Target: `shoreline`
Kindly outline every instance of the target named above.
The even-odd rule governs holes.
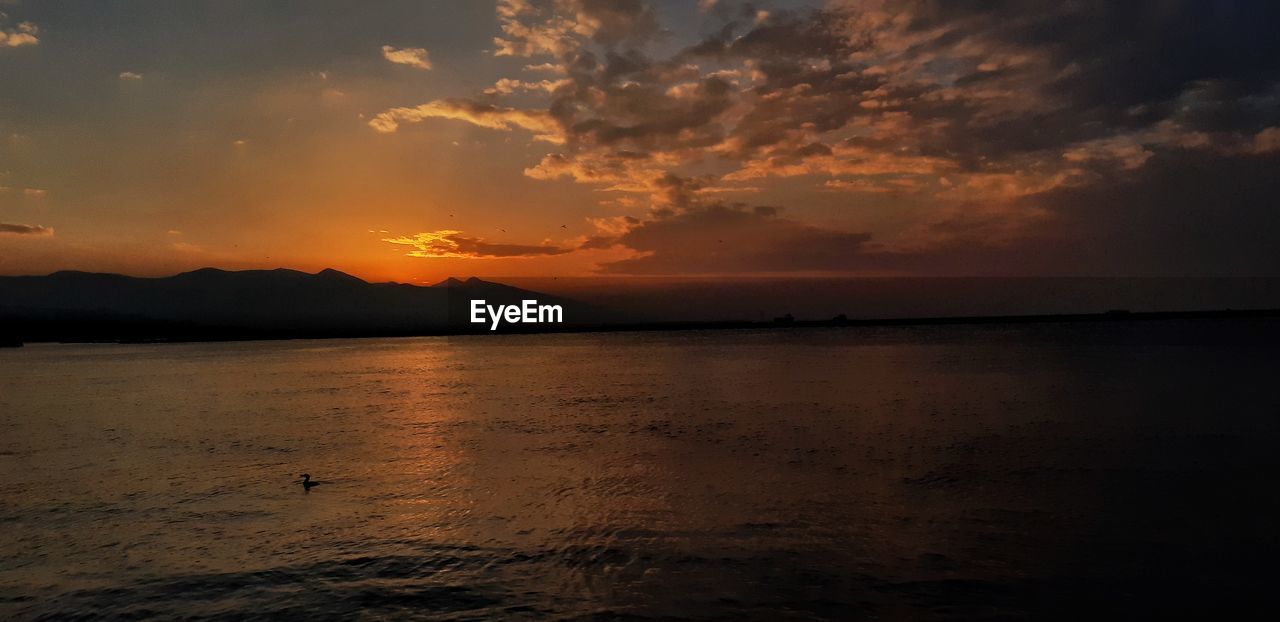
[[[122,344],[211,343],[222,342],[385,338],[489,335],[493,336],[554,334],[801,329],[976,325],[1015,325],[1061,323],[1104,323],[1176,320],[1280,319],[1280,309],[1214,310],[1134,312],[1126,310],[1113,310],[1101,313],[958,316],[859,319],[840,316],[825,320],[805,320],[786,317],[763,321],[689,321],[588,324],[540,325],[536,328],[523,329],[517,324],[498,331],[467,327],[461,330],[439,329],[405,330],[296,330],[242,329],[230,327],[183,327],[169,335],[150,337],[83,337],[0,338],[0,348],[21,348],[24,343],[65,344]],[[157,322],[133,327],[141,331],[168,324]]]

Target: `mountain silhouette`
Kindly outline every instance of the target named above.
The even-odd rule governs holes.
[[[604,314],[597,309],[566,299],[474,278],[463,280],[452,278],[428,287],[396,283],[371,283],[331,268],[313,274],[287,269],[231,271],[204,267],[170,277],[144,278],[112,274],[65,271],[43,276],[0,277],[0,323],[8,327],[2,332],[25,341],[52,340],[78,341],[167,340],[310,336],[359,336],[433,334],[470,331],[479,328],[465,323],[471,298],[484,299],[490,304],[518,304],[525,299],[564,306],[567,323],[592,323],[604,320]]]

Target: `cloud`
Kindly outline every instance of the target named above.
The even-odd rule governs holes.
[[[392,63],[405,65],[423,70],[431,70],[433,66],[429,58],[427,50],[420,48],[398,48],[388,45],[384,45],[381,49],[384,58]]]
[[[126,80],[135,81],[143,79],[143,75],[140,73],[129,71],[125,71],[118,74],[118,78],[122,80]]]
[[[1185,149],[1158,152],[1138,171],[1109,171],[1095,183],[1063,186],[1019,200],[1021,207],[1043,210],[1050,219],[1044,227],[1031,228],[1014,255],[1039,264],[1020,268],[1027,271],[1087,274],[1186,276],[1280,276],[1280,223],[1273,210],[1280,191],[1280,152],[1224,154],[1205,150]]]
[[[932,211],[928,219],[893,243],[900,269],[926,274],[970,275],[1075,276],[1280,276],[1280,229],[1270,207],[1280,192],[1280,179],[1273,174],[1280,165],[1280,154],[1224,153],[1200,149],[1157,151],[1140,169],[1099,171],[1088,183],[1069,183],[1004,200],[980,200],[952,204]]]
[[[870,245],[871,237],[869,233],[829,230],[780,217],[776,209],[716,204],[679,213],[660,215],[650,220],[622,222],[629,227],[622,234],[599,236],[588,241],[583,248],[623,247],[637,253],[634,257],[605,263],[600,266],[601,272],[616,274],[714,274],[737,273],[838,272],[872,268],[885,263],[886,255]]]
[[[0,48],[13,48],[30,45],[38,45],[39,28],[31,22],[21,22],[13,27],[5,27],[4,23],[7,19],[7,15],[0,11]]]
[[[1271,153],[1280,151],[1280,127],[1270,127],[1259,132],[1253,139],[1253,151],[1260,154]]]
[[[508,130],[519,128],[534,132],[539,139],[550,142],[560,142],[560,128],[548,112],[522,110],[463,99],[448,99],[435,101],[412,108],[394,108],[379,114],[368,122],[377,132],[394,133],[401,123],[417,123],[430,118],[462,120],[475,125],[496,130]]]
[[[824,189],[841,192],[899,195],[909,193],[923,192],[926,188],[926,182],[916,177],[897,177],[889,176],[880,178],[836,179],[830,179],[823,184]]]
[[[495,243],[488,242],[483,238],[464,236],[462,231],[448,230],[419,233],[413,236],[382,239],[383,242],[410,247],[414,249],[406,253],[407,256],[423,258],[509,258],[559,255],[572,252],[572,248],[563,248],[548,244],[540,245],[530,245]]]
[[[533,179],[567,179],[631,197],[600,202],[615,207],[650,210],[623,233],[601,233],[587,244],[628,247],[638,256],[604,266],[609,271],[678,271],[681,260],[697,270],[859,269],[863,266],[912,266],[924,270],[966,265],[989,270],[988,259],[1051,238],[1050,228],[1070,224],[1073,241],[1060,247],[1086,249],[1125,237],[1108,228],[1115,219],[1088,206],[1066,209],[1063,196],[1096,202],[1144,180],[1158,162],[1233,160],[1247,167],[1280,151],[1280,64],[1280,44],[1266,25],[1280,20],[1280,6],[1220,7],[1207,3],[1116,3],[1094,0],[1058,4],[999,2],[968,4],[890,0],[832,0],[819,10],[762,10],[747,1],[699,2],[701,40],[674,45],[646,0],[499,0],[496,55],[530,57],[526,72],[557,72],[559,80],[532,81],[507,76],[477,95],[385,111],[369,123],[377,131],[392,132],[402,123],[442,117],[498,130],[525,130],[559,147],[523,169]],[[803,223],[804,205],[792,205],[788,218],[761,215],[746,206],[709,201],[714,194],[763,187],[785,179],[790,187],[807,184],[828,198],[839,193],[881,201],[898,200],[911,204],[873,243],[861,233],[839,232]],[[718,230],[751,231],[753,244],[722,248],[694,235],[715,236]],[[1206,187],[1223,188],[1207,170],[1183,169]],[[1267,201],[1240,204],[1241,218],[1265,212]],[[1140,212],[1143,200],[1128,205],[1108,202],[1119,212]]]
[[[1280,193],[1280,151],[1261,155],[1186,149],[1156,153],[1138,170],[1114,169],[1087,183],[1061,183],[1030,192],[1006,190],[985,191],[981,200],[955,200],[930,211],[927,219],[893,240],[878,241],[868,232],[832,230],[794,220],[773,209],[695,200],[690,207],[659,211],[645,219],[623,216],[591,220],[599,232],[580,247],[586,249],[618,248],[632,251],[634,256],[600,265],[600,271],[612,274],[853,273],[897,273],[954,275],[1247,276],[1280,277],[1280,228],[1269,208]]]
[[[518,92],[536,91],[553,92],[560,87],[573,83],[569,80],[556,80],[526,81],[517,79],[501,78],[493,86],[483,91],[488,95],[508,95]]]
[[[0,234],[7,234],[37,236],[54,236],[54,231],[52,228],[36,225],[0,223]]]
[[[567,69],[561,65],[553,63],[541,63],[537,64],[524,65],[524,71],[539,73],[563,74],[567,72]]]
[[[661,30],[654,7],[645,0],[498,0],[497,13],[502,34],[494,39],[495,55],[525,57],[541,55],[561,56],[582,48],[590,42],[611,48],[623,45],[638,45],[653,39]]]
[[[561,57],[576,88],[560,88],[548,106],[566,128],[567,151],[557,155],[561,162],[606,160],[611,148],[677,159],[676,166],[691,166],[711,155],[739,165],[726,179],[814,176],[827,188],[864,189],[875,183],[873,176],[949,174],[962,184],[968,174],[1014,173],[1025,168],[1066,169],[1085,162],[1116,163],[1129,169],[1139,168],[1154,148],[1233,140],[1225,133],[1205,133],[1205,123],[1234,117],[1245,125],[1234,131],[1258,132],[1276,115],[1257,114],[1257,109],[1275,109],[1276,68],[1252,59],[1249,72],[1226,67],[1215,77],[1201,60],[1173,68],[1145,50],[1141,58],[1152,73],[1178,72],[1181,77],[1154,102],[1131,97],[1122,108],[1100,93],[1097,99],[1062,95],[1075,91],[1083,71],[1109,82],[1108,67],[1125,65],[1125,41],[1139,29],[1145,11],[1096,7],[1118,20],[1114,32],[1099,33],[1091,13],[1068,5],[1047,12],[1018,5],[993,5],[983,10],[947,8],[925,2],[838,2],[818,12],[740,13],[712,36],[668,59],[651,59],[638,50],[611,50],[589,55],[578,49]],[[1230,15],[1182,6],[1161,16],[1176,28],[1170,38],[1191,37],[1202,22],[1221,32],[1244,27],[1247,40],[1265,45],[1265,34]],[[1249,76],[1259,100],[1243,111],[1224,75]],[[682,108],[715,75],[731,86],[721,98]],[[1249,46],[1233,41],[1214,53],[1224,59],[1244,56]],[[1085,52],[1096,47],[1115,55],[1099,61]],[[1059,45],[1075,49],[1079,56],[1063,57]],[[671,163],[655,163],[655,168],[673,170]],[[1071,59],[1089,59],[1087,68]],[[1176,45],[1160,40],[1157,49]]]
[[[600,265],[600,272],[624,274],[692,274],[835,272],[869,269],[894,261],[892,254],[872,242],[871,233],[836,230],[814,226],[781,216],[781,208],[761,205],[753,206],[719,200],[714,177],[691,178],[668,174],[653,182],[659,207],[643,219],[630,216],[590,219],[598,233],[580,245],[579,250],[619,248],[631,251],[634,256]]]
[[[937,198],[949,201],[993,203],[1044,193],[1060,187],[1081,186],[1096,180],[1097,176],[1082,168],[1065,168],[1067,169],[1031,170],[1015,169],[993,173],[975,172],[956,177],[957,181],[953,182],[948,178],[946,184],[935,192]],[[953,204],[946,209],[955,209]]]

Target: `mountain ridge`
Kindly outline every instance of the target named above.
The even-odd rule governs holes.
[[[313,274],[285,268],[266,270],[230,270],[202,268],[169,276],[139,277],[110,273],[60,271],[42,276],[0,276],[0,321],[22,340],[185,340],[239,334],[270,337],[312,335],[329,336],[404,335],[467,332],[475,328],[466,321],[470,298],[481,297],[494,304],[518,304],[524,298],[565,307],[567,321],[590,324],[605,319],[602,311],[575,301],[472,277],[462,280],[450,277],[443,287],[388,282],[372,283],[329,267]]]

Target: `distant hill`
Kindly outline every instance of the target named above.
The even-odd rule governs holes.
[[[471,330],[465,322],[470,298],[484,298],[491,304],[516,304],[525,299],[564,306],[567,323],[595,323],[608,320],[604,311],[566,299],[472,278],[466,280],[450,279],[429,287],[395,283],[371,283],[330,268],[315,274],[286,269],[235,271],[206,268],[162,278],[141,278],[122,275],[66,271],[43,276],[0,277],[0,332],[23,341],[118,341],[216,339],[307,336],[356,336],[433,334]]]

